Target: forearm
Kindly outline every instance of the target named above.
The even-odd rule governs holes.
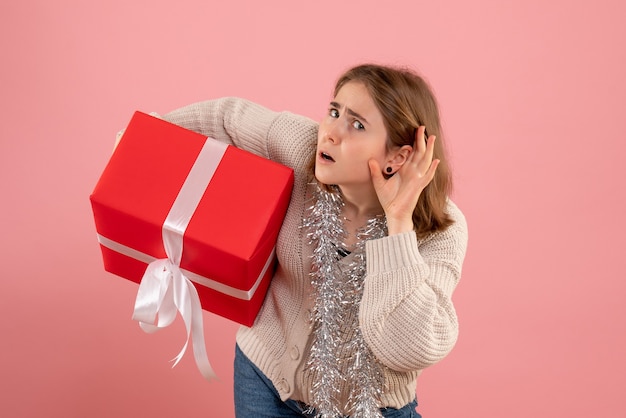
[[[172,111],[163,116],[165,120],[223,142],[229,143],[269,159],[267,148],[267,140],[268,132],[272,123],[278,114],[261,106],[243,99],[233,98],[220,98],[222,99],[211,100],[195,103]]]

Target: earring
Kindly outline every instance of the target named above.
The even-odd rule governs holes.
[[[387,173],[391,173],[392,172],[392,168],[391,167],[387,167],[386,170]]]

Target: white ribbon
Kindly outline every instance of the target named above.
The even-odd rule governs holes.
[[[183,238],[185,230],[201,199],[227,148],[226,144],[211,139],[207,139],[182,186],[163,224],[162,235],[167,259],[160,259],[150,262],[140,283],[132,319],[139,321],[142,329],[147,332],[152,332],[170,325],[174,320],[178,310],[183,318],[187,331],[187,341],[174,360],[173,368],[184,355],[191,337],[196,366],[207,380],[216,377],[208,358],[204,341],[202,310],[198,294],[192,282],[188,279],[180,268],[183,249]]]
[[[240,300],[249,301],[253,298],[263,280],[267,271],[273,264],[275,253],[275,247],[273,247],[267,258],[263,268],[253,285],[248,290],[239,289],[228,285],[219,281],[208,278],[187,270],[180,268],[183,275],[193,282],[204,287],[214,290],[220,293]],[[150,255],[129,247],[105,237],[101,234],[97,234],[97,240],[102,246],[118,253],[142,262],[148,264],[158,259]]]

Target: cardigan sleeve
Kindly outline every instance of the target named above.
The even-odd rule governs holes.
[[[305,117],[286,112],[275,112],[248,100],[232,97],[220,98],[191,104],[173,111],[163,116],[165,120],[223,142],[231,144],[237,147],[296,169],[303,167],[303,160],[313,153],[317,132],[317,123]]]
[[[359,316],[360,326],[366,341],[377,358],[389,368],[403,372],[424,369],[445,357],[455,345],[458,334],[458,321],[452,301],[452,294],[459,280],[467,245],[467,225],[463,214],[450,202],[449,211],[455,222],[443,232],[436,233],[422,241],[418,241],[414,232],[409,232],[366,242],[367,271]]]

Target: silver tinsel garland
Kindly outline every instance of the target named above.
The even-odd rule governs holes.
[[[311,410],[318,418],[334,418],[343,416],[342,409],[350,410],[353,418],[382,418],[380,411],[381,398],[384,382],[381,366],[365,342],[358,323],[358,312],[363,292],[364,277],[366,272],[365,257],[365,241],[386,236],[386,221],[383,215],[371,219],[357,232],[357,243],[353,252],[343,261],[339,251],[347,235],[341,213],[343,202],[339,192],[331,193],[323,190],[317,186],[315,201],[304,222],[310,241],[315,247],[312,257],[312,283],[316,293],[313,315],[315,321],[310,359],[307,365],[307,372],[313,375],[313,388]],[[340,405],[340,388],[345,385],[349,388],[348,405]]]

